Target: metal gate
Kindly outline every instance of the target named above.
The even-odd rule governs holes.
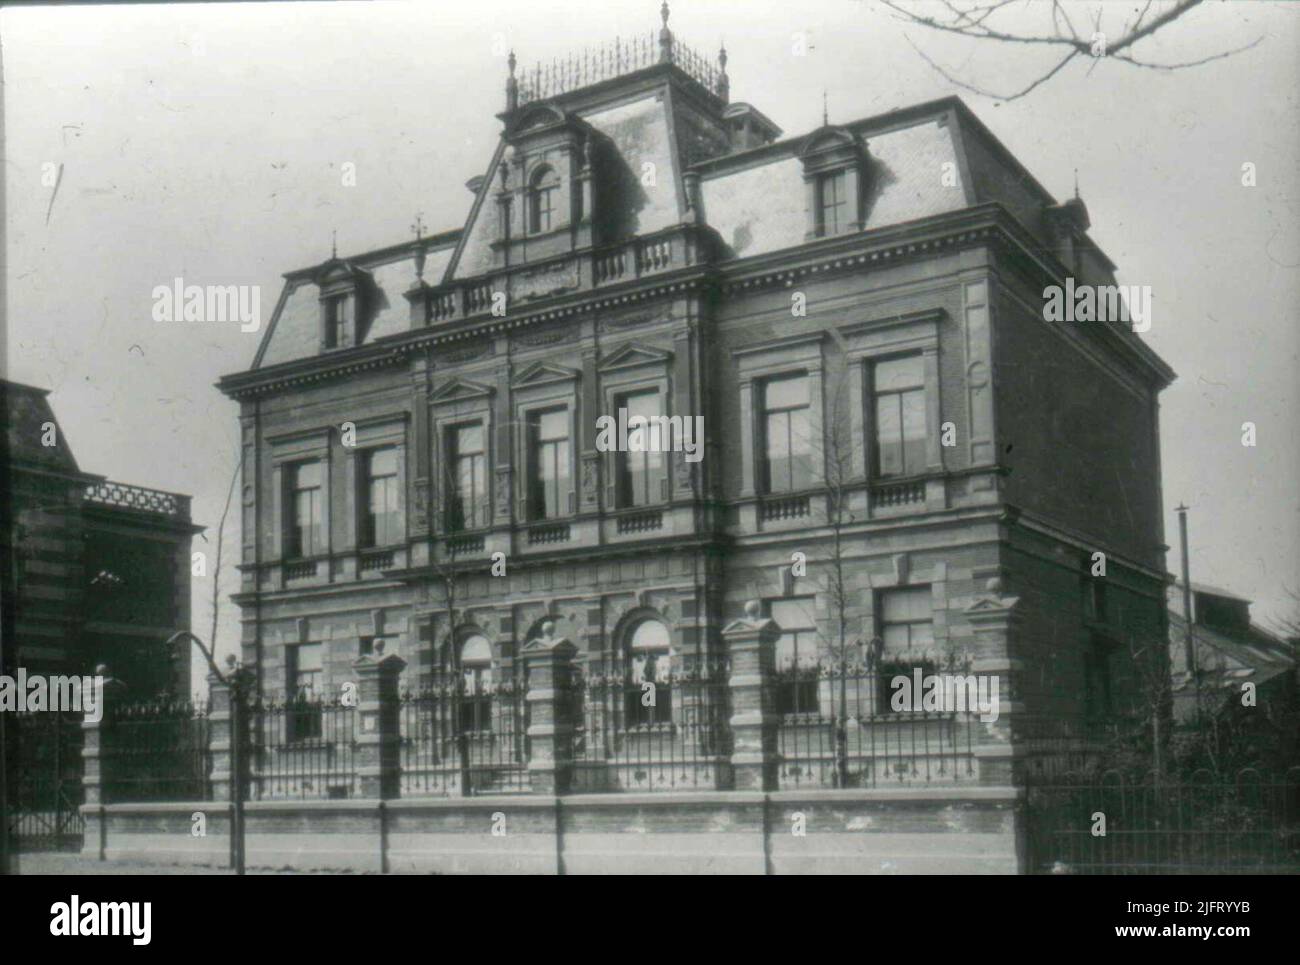
[[[7,723],[13,732],[9,742],[13,758],[9,761],[12,793],[8,830],[19,851],[80,850],[85,825],[79,807],[83,803],[82,766],[82,715],[78,713],[48,712],[26,712],[12,715]]]

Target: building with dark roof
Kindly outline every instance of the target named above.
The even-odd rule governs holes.
[[[0,379],[0,409],[6,419],[4,465],[6,502],[3,532],[5,564],[5,673],[24,667],[29,674],[92,674],[100,663],[125,684],[130,696],[148,697],[166,691],[190,693],[189,647],[171,653],[162,646],[175,631],[190,628],[191,537],[202,529],[190,521],[190,497],[112,481],[80,469],[49,402],[49,391]]]
[[[1192,581],[1192,640],[1195,664],[1203,695],[1211,695],[1216,707],[1226,702],[1240,702],[1245,683],[1253,686],[1253,707],[1274,703],[1280,707],[1300,709],[1300,653],[1295,642],[1250,621],[1251,601],[1230,591]],[[1186,721],[1195,714],[1196,690],[1193,676],[1187,665],[1187,623],[1181,582],[1171,582],[1168,591],[1169,623],[1169,646],[1175,717]]]
[[[513,675],[518,652],[550,621],[587,666],[688,668],[725,656],[721,628],[757,599],[783,628],[778,657],[838,636],[839,607],[826,576],[844,567],[846,639],[890,668],[936,667],[955,654],[1000,679],[1003,716],[1102,717],[1136,703],[1131,640],[1167,636],[1157,396],[1175,375],[1126,325],[1044,321],[1045,286],[1115,285],[1115,267],[1090,238],[1086,205],[1053,198],[959,98],[946,98],[786,137],[760,110],[731,100],[725,52],[715,64],[688,51],[665,25],[658,36],[518,74],[512,53],[498,145],[469,185],[475,200],[460,227],[291,271],[251,367],[223,378],[219,389],[239,403],[243,445],[242,648],[267,694],[334,691],[378,638],[406,660],[411,680],[428,680],[444,669]],[[703,459],[608,452],[598,447],[598,417],[626,409],[704,419]]]

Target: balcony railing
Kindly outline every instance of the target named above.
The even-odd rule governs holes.
[[[311,578],[317,576],[317,562],[313,560],[290,562],[284,564],[284,577],[285,581],[297,580]]]
[[[663,512],[659,510],[627,514],[618,517],[617,530],[620,535],[648,532],[660,530],[663,526]]]
[[[446,542],[446,549],[448,554],[454,556],[463,556],[482,552],[485,547],[485,537],[481,534],[468,534],[449,537]]]
[[[926,489],[924,481],[911,481],[893,484],[878,484],[873,486],[871,490],[871,500],[873,506],[884,507],[891,507],[915,504],[925,502],[925,493]]]
[[[566,523],[561,524],[539,525],[530,527],[528,531],[528,542],[533,545],[567,542],[570,538],[570,526]]]
[[[361,553],[358,570],[363,573],[393,569],[395,557],[393,550],[380,550]]]
[[[88,485],[83,496],[87,502],[102,505],[126,508],[165,515],[186,520],[190,518],[190,496],[114,482],[105,481]]]
[[[521,71],[518,81],[518,101],[520,105],[539,100],[550,98],[594,84],[648,68],[662,62],[663,50],[657,30],[637,37],[616,39],[606,44],[549,64],[539,64]],[[711,92],[716,90],[718,70],[714,63],[672,37],[667,48],[667,60]]]
[[[770,497],[759,501],[759,518],[761,522],[765,522],[806,517],[810,514],[810,500],[808,496],[794,496],[790,497]]]
[[[688,225],[675,227],[608,247],[580,251],[546,262],[553,270],[565,277],[565,284],[596,288],[647,277],[696,264],[710,255],[713,235],[703,226]],[[408,294],[413,306],[412,318],[418,324],[444,324],[491,313],[498,292],[514,300],[519,290],[513,276],[516,272],[526,273],[538,269],[538,264],[524,261],[476,278],[452,282],[435,288],[426,287],[414,289]]]

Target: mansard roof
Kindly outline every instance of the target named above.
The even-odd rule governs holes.
[[[601,201],[618,209],[614,244],[698,220],[717,236],[721,263],[792,250],[808,243],[805,159],[812,154],[852,144],[861,147],[868,189],[863,201],[863,230],[868,232],[990,204],[1002,206],[1044,250],[1053,247],[1048,212],[1058,203],[998,141],[958,97],[949,97],[838,125],[824,125],[806,133],[746,150],[732,151],[727,139],[725,101],[674,65],[666,62],[546,100],[536,98],[500,115],[504,127],[487,168],[479,167],[476,198],[463,226],[426,239],[338,260],[350,270],[369,272],[375,304],[363,345],[411,330],[410,309],[403,295],[417,284],[417,247],[424,248],[423,283],[433,287],[485,275],[500,268],[494,253],[498,220],[491,198],[513,137],[551,126],[578,125],[595,137],[618,176]],[[319,274],[323,265],[291,272],[253,364],[253,370],[320,354]],[[1085,245],[1094,272],[1105,276],[1115,268],[1095,246]],[[689,207],[683,178],[688,172],[699,178],[698,211]]]

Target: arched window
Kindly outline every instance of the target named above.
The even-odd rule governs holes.
[[[480,633],[472,633],[461,642],[459,654],[459,666],[462,682],[462,698],[460,708],[460,728],[462,733],[490,732],[492,728],[491,716],[492,708],[492,653],[490,641]]]
[[[671,636],[667,627],[661,620],[648,617],[635,624],[628,637],[629,681],[626,700],[626,720],[629,725],[649,725],[672,722]],[[654,685],[646,688],[647,683]]]
[[[528,198],[529,232],[535,234],[551,230],[555,213],[555,207],[559,186],[559,178],[554,169],[548,166],[542,166],[534,172],[531,179]]]

